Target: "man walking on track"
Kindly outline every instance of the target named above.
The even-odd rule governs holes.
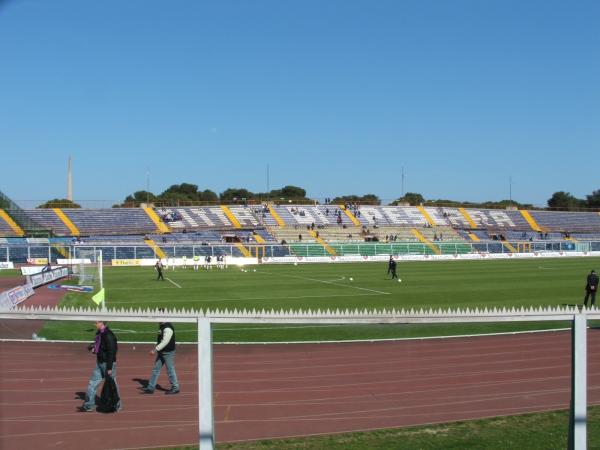
[[[103,379],[107,377],[112,377],[116,385],[116,378],[117,374],[116,365],[116,357],[118,349],[117,338],[109,328],[104,321],[96,321],[95,325],[97,330],[94,343],[89,345],[88,349],[96,355],[96,365],[89,380],[85,401],[81,408],[81,412],[91,412],[96,410],[96,402],[95,404],[96,391]],[[121,409],[121,401],[119,400],[116,407],[116,412]]]
[[[398,277],[396,271],[397,262],[392,258],[394,257],[390,255],[390,257],[388,265],[388,269],[387,273],[390,274],[391,274],[391,279],[395,279],[394,278],[398,279]]]
[[[176,340],[175,335],[174,328],[172,324],[168,322],[160,322],[156,347],[149,352],[153,355],[156,355],[155,362],[148,385],[142,391],[147,394],[153,394],[155,390],[157,382],[162,366],[166,365],[167,374],[171,385],[170,390],[165,394],[178,394],[180,391],[174,364]],[[164,308],[159,311],[164,312]]]
[[[160,260],[160,259],[156,261],[155,268],[158,273],[157,280],[157,281],[160,280],[164,281],[164,279],[162,269],[162,264]]]
[[[584,303],[585,307],[588,307],[588,300],[591,295],[591,306],[595,306],[595,299],[598,288],[599,282],[599,278],[595,271],[591,269],[591,271],[587,278],[586,283],[586,294],[584,299]]]

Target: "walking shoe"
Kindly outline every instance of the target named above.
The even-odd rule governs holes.
[[[86,406],[88,405],[84,405],[80,407],[80,412],[95,412],[95,408],[94,407]]]
[[[170,390],[165,392],[166,395],[170,395],[177,394],[180,392],[179,388],[173,388],[173,386]]]
[[[142,391],[142,393],[147,394],[152,394],[154,393],[154,389],[148,388],[143,388]]]

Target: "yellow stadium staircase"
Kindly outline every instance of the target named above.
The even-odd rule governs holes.
[[[60,208],[52,208],[53,211],[61,221],[70,231],[72,236],[78,236],[80,235],[80,231],[78,229],[73,223]]]
[[[66,259],[70,259],[70,253],[69,249],[61,244],[56,243],[51,245],[61,256]]]
[[[167,256],[154,240],[147,238],[148,239],[144,239],[144,241],[148,246],[154,250],[156,256],[161,259],[165,259],[168,257]]]
[[[285,227],[285,223],[283,220],[276,211],[274,207],[273,206],[269,204],[268,207],[269,211],[271,215],[274,219],[280,228],[284,228]]]
[[[224,205],[220,205],[221,208],[227,217],[235,228],[242,228],[241,224],[240,223],[228,207]]]
[[[430,225],[433,227],[437,226],[436,225],[434,221],[427,211],[425,209],[423,206],[417,206],[418,211],[421,213],[428,223]]]
[[[438,246],[437,246],[427,239],[420,231],[415,228],[412,228],[411,231],[412,232],[414,236],[416,236],[418,240],[428,246],[434,253],[438,255],[441,254],[441,251]]]
[[[339,205],[340,209],[342,209],[355,226],[361,226],[361,222],[357,219],[353,213],[344,206],[346,205]]]
[[[503,241],[502,240],[502,245],[512,253],[517,253],[517,249],[511,244],[509,242]]]
[[[235,247],[237,247],[243,255],[245,257],[250,257],[252,256],[249,250],[242,244],[238,242],[239,243],[235,243]]]
[[[170,227],[164,223],[152,208],[148,207],[143,208],[145,212],[154,224],[155,224],[157,228],[157,232],[161,234],[166,233],[170,233],[171,231]]]
[[[0,218],[1,218],[6,222],[16,235],[21,237],[25,235],[25,233],[23,229],[2,209],[0,209]]]
[[[538,225],[534,218],[533,218],[529,212],[530,211],[523,210],[519,210],[524,219],[525,219],[532,229],[533,230],[537,232],[541,232],[545,230],[544,229]]]
[[[462,214],[465,219],[469,224],[471,228],[476,229],[477,227],[477,225],[469,214],[466,210],[466,209],[461,207],[460,209],[459,207],[459,212]]]
[[[316,232],[312,230],[308,230],[309,234],[320,244],[321,244],[330,255],[335,256],[337,255],[336,251],[330,246],[322,239],[318,236],[317,232]]]
[[[472,232],[468,231],[467,233],[470,239],[475,242],[479,242],[480,240],[480,238]]]

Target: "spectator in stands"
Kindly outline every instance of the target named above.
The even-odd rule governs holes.
[[[90,412],[95,411],[96,406],[95,401],[97,388],[101,383],[104,378],[108,376],[112,377],[116,385],[116,378],[117,374],[116,365],[116,357],[118,349],[117,338],[104,321],[100,320],[95,322],[96,333],[94,342],[88,346],[88,350],[96,355],[96,365],[89,380],[86,394],[85,401],[80,410],[83,412]],[[122,405],[120,400],[118,401],[116,411],[120,410]]]
[[[599,278],[594,269],[590,273],[587,277],[586,284],[586,294],[584,300],[584,306],[588,308],[588,300],[591,296],[591,306],[595,306],[595,299],[598,288],[599,282]]]
[[[299,234],[298,237],[298,239],[301,243],[302,239],[302,234]]]
[[[165,392],[169,395],[178,394],[180,389],[175,369],[174,360],[176,352],[176,339],[173,325],[169,322],[160,322],[157,340],[157,345],[149,352],[156,356],[154,365],[148,385],[142,390],[146,394],[153,394],[155,390],[159,375],[163,365],[166,365],[167,374],[171,385],[171,389]],[[164,308],[159,311],[164,312]]]
[[[163,273],[162,271],[163,267],[162,263],[160,259],[158,259],[155,265],[155,270],[156,270],[158,274],[157,277],[157,281],[160,280],[164,281]]]

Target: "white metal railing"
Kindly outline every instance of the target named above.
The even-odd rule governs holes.
[[[444,254],[487,253],[493,254],[498,253],[512,254],[512,250],[502,243],[509,244],[520,253],[533,252],[581,252],[600,251],[600,241],[526,241],[511,240],[507,241],[483,241],[479,242],[453,241],[436,241],[432,243]],[[401,241],[386,243],[372,243],[343,241],[339,242],[329,241],[329,245],[334,247],[338,256],[353,255],[362,255],[417,254],[424,255],[432,253],[430,247],[423,243],[411,241]],[[62,249],[76,259],[81,251],[103,250],[105,261],[113,259],[134,259],[155,257],[154,249],[139,243],[102,244],[84,243],[77,245],[62,245]],[[315,243],[289,242],[285,245],[272,243],[260,244],[254,243],[243,243],[248,247],[253,255],[257,254],[262,257],[272,257],[280,255],[282,251],[298,256],[330,256],[322,245]],[[159,247],[170,257],[217,255],[224,254],[231,256],[239,254],[239,250],[233,244],[178,244],[158,242]],[[63,257],[53,245],[25,244],[0,244],[0,261],[25,262],[30,258],[51,258]]]
[[[212,327],[214,323],[336,324],[393,324],[458,323],[522,321],[572,321],[572,382],[568,445],[569,449],[584,450],[587,445],[587,319],[600,319],[600,310],[594,307],[590,309],[574,307],[464,309],[394,310],[310,310],[306,311],[282,310],[210,310],[202,311],[181,309],[165,312],[147,309],[119,309],[103,310],[88,308],[60,308],[33,307],[20,309],[0,309],[0,319],[84,320],[106,320],[120,322],[153,322],[166,321],[182,323],[196,323],[198,335],[198,369],[199,445],[201,450],[214,449]]]

